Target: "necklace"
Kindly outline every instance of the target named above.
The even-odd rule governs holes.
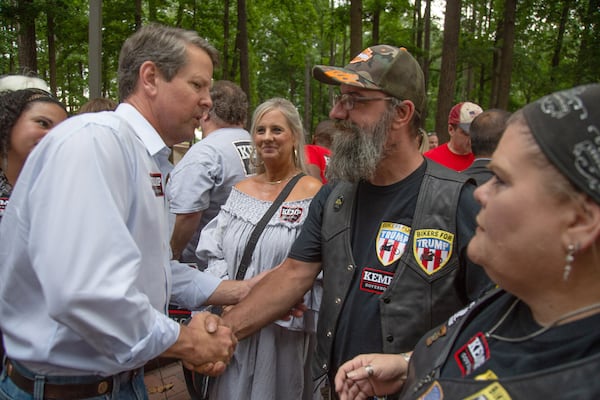
[[[538,336],[559,324],[560,322],[577,315],[600,308],[600,302],[592,304],[564,314],[550,324],[527,335],[521,337],[511,338],[498,335],[494,333],[502,324],[521,299],[516,298],[514,301],[497,323],[489,330],[484,334],[488,338],[493,338],[500,341],[515,343],[520,343]]]
[[[285,178],[275,181],[266,181],[265,179],[265,183],[269,184],[270,185],[277,185],[285,181],[286,181],[290,180],[294,175],[295,177],[295,173]]]

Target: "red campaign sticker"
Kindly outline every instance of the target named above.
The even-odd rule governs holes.
[[[463,377],[469,375],[478,368],[482,366],[490,357],[489,346],[484,334],[480,331],[474,336],[462,347],[453,355],[461,371]]]
[[[303,212],[303,208],[301,207],[290,207],[284,206],[281,208],[280,215],[280,219],[287,222],[294,223],[300,220],[301,217]]]
[[[391,283],[394,275],[393,272],[389,272],[375,269],[371,268],[363,268],[360,281],[360,290],[371,293],[380,294],[384,292]]]
[[[8,204],[9,198],[7,197],[0,197],[0,216],[2,215],[5,209]]]
[[[162,181],[162,174],[160,173],[149,173],[150,177],[153,191],[156,197],[160,197],[164,196],[163,186]]]

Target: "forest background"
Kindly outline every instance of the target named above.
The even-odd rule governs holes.
[[[101,95],[118,100],[116,75],[120,48],[124,40],[142,25],[153,22],[195,30],[221,52],[221,61],[214,74],[215,79],[228,79],[240,84],[249,97],[252,110],[264,100],[275,96],[288,98],[299,108],[308,134],[328,114],[336,88],[321,84],[310,76],[314,64],[343,66],[365,47],[375,44],[387,44],[405,47],[418,59],[425,73],[428,99],[423,128],[437,131],[443,141],[447,140],[447,116],[452,105],[460,101],[473,101],[485,108],[499,107],[512,111],[541,96],[556,90],[590,82],[600,82],[600,0],[292,0],[104,0],[102,4],[101,67]],[[0,0],[0,74],[32,73],[48,81],[53,92],[73,112],[89,98],[88,30],[90,10],[89,0]]]

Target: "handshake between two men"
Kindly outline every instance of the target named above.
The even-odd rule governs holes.
[[[193,315],[188,325],[182,325],[177,342],[166,351],[163,356],[181,359],[184,367],[199,373],[212,376],[218,376],[224,372],[233,355],[238,341],[234,328],[226,324],[220,316],[207,312],[201,312]],[[306,310],[305,304],[301,301],[279,319],[287,320],[293,317],[301,317]],[[223,309],[225,313],[233,306]]]

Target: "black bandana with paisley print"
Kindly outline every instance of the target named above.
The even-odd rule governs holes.
[[[588,84],[550,94],[524,107],[523,112],[534,137],[543,152],[553,165],[578,188],[600,203],[600,84]]]

